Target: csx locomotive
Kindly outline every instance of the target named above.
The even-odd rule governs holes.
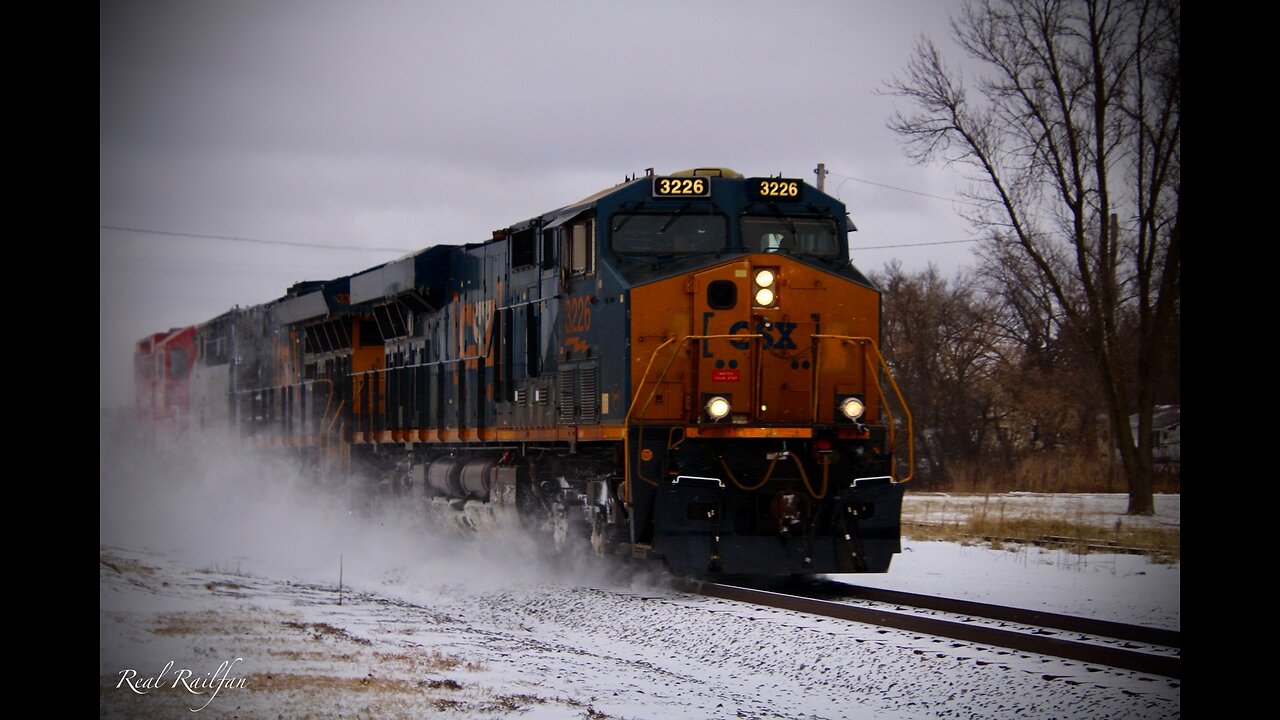
[[[726,168],[701,168],[660,176],[650,171],[567,206],[495,231],[491,240],[467,245],[438,245],[347,277],[296,284],[275,302],[230,311],[205,323],[141,340],[136,357],[139,410],[148,420],[189,433],[226,428],[252,446],[290,449],[321,477],[337,478],[385,501],[415,503],[428,515],[478,529],[517,524],[557,550],[578,543],[599,553],[659,558],[680,574],[789,574],[886,571],[898,546],[903,483],[910,477],[910,417],[879,352],[880,294],[850,262],[846,233],[854,229],[842,202],[795,178],[743,176]]]

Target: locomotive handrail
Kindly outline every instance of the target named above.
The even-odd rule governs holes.
[[[867,354],[867,348],[874,352],[874,358],[883,374],[888,380],[889,384],[902,408],[906,427],[908,460],[906,477],[896,482],[903,483],[909,482],[914,477],[914,441],[913,420],[908,406],[875,340],[871,337],[816,334],[810,337],[815,340],[835,339],[847,343],[856,343],[862,346],[864,358]],[[881,404],[889,420],[886,424],[888,428],[890,446],[896,448],[896,425],[893,421],[892,409],[886,404]],[[815,355],[815,377],[821,354],[819,350]],[[817,392],[815,386],[814,413],[816,419]],[[879,377],[880,373],[876,373],[876,383],[879,388]]]
[[[650,372],[659,352],[676,340],[675,336],[671,337],[655,348],[637,387],[634,397],[628,407],[628,411],[623,420],[624,466],[624,504],[630,505],[631,458],[629,437],[630,421]],[[649,395],[639,415],[640,419],[639,424],[642,429],[644,418],[663,380],[679,354],[678,349],[672,355],[654,383]],[[680,347],[691,340],[725,339],[742,340],[746,339],[758,340],[764,337],[760,334],[719,334],[717,335],[687,335],[680,339]],[[657,483],[640,475],[641,479],[652,484]],[[757,384],[760,374],[758,366],[755,373]],[[756,352],[758,365],[760,354]]]
[[[314,378],[292,382],[228,391],[232,397],[251,395],[268,391],[283,391],[293,388],[304,388],[319,384],[328,384],[325,405],[321,411],[318,423],[321,427],[315,430],[314,434],[321,447],[326,447],[326,433],[332,432],[332,422],[327,430],[322,427],[335,397],[335,387],[332,378]],[[282,432],[273,432],[280,428],[266,427],[263,433],[251,432],[254,437],[310,437],[309,433],[301,432],[295,433],[291,427],[286,429]],[[306,420],[304,415],[302,422],[305,431]],[[254,431],[259,428],[249,428]],[[272,421],[277,420],[273,416]]]
[[[691,340],[728,339],[736,340],[749,339],[761,339],[764,335],[756,334],[720,334],[716,335],[692,335],[684,336],[681,340],[681,346]],[[657,392],[658,386],[662,383],[679,353],[675,351],[656,380],[648,398],[640,413],[640,417],[642,421]],[[635,402],[639,397],[657,354],[664,347],[674,341],[673,337],[655,349],[644,374],[641,378],[640,386],[624,420],[624,431],[635,406]]]
[[[240,395],[257,392],[265,390],[271,390],[315,384],[316,383],[329,383],[332,387],[332,380],[328,378],[314,378],[291,383],[283,383],[275,385],[269,385],[252,388],[236,390],[231,390],[230,393],[234,395]]]
[[[876,385],[880,386],[879,375],[884,374],[902,408],[906,426],[908,459],[906,476],[896,482],[905,483],[914,477],[914,433],[912,416],[903,396],[875,340],[869,337],[820,334],[810,335],[814,343],[815,362],[812,386],[813,404],[812,422],[817,423],[819,392],[818,373],[821,355],[819,340],[838,340],[845,344],[858,344],[865,359],[870,353],[881,372],[875,373]],[[632,459],[629,432],[633,415],[639,406],[638,426],[643,428],[644,419],[664,379],[679,355],[679,349],[673,352],[655,381],[642,407],[638,404],[659,353],[677,340],[673,335],[654,349],[643,373],[623,421],[624,467],[623,500],[629,506],[631,501],[630,484],[632,473]],[[679,344],[682,348],[690,340],[730,339],[735,340],[761,340],[763,334],[720,334],[716,335],[687,335],[680,338]],[[886,403],[880,403],[887,417],[888,442],[891,448],[897,448],[896,428],[891,407]],[[757,364],[754,381],[757,386],[762,382],[760,369],[761,353],[755,353]],[[823,494],[826,490],[828,469],[824,463]],[[805,484],[811,495],[815,493],[805,476]],[[638,474],[643,481],[656,485],[655,481]]]
[[[649,361],[639,383],[635,394],[623,420],[624,477],[623,484],[623,502],[626,507],[631,508],[630,484],[631,474],[631,464],[629,422],[640,396],[645,381],[660,351],[675,340],[674,336],[661,343],[652,353]],[[654,389],[651,393],[650,400],[656,392],[659,383],[655,383]],[[679,353],[672,353],[672,360]],[[640,417],[643,419],[643,412]],[[646,412],[648,406],[646,402]]]
[[[365,394],[365,377],[368,371],[351,372],[352,384],[351,394],[352,404],[350,410],[352,417],[352,426],[350,430],[353,434],[357,432],[364,434],[364,423],[368,418],[364,408]]]

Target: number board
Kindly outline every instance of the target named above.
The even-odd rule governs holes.
[[[754,199],[765,200],[798,200],[802,194],[803,182],[798,179],[776,178],[749,178],[748,183],[748,195]]]
[[[673,198],[711,197],[709,178],[703,177],[653,177],[653,197],[658,198],[668,197]]]

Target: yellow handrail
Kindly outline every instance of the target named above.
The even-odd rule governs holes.
[[[815,360],[814,366],[812,422],[817,423],[819,395],[818,376],[821,354],[817,340],[838,340],[845,344],[856,344],[861,346],[864,359],[870,354],[881,372],[875,373],[875,380],[882,399],[884,394],[878,377],[883,373],[903,410],[907,436],[908,467],[905,477],[895,482],[906,483],[914,477],[914,461],[913,422],[908,406],[875,340],[871,337],[816,334],[810,336],[814,343]],[[631,467],[630,428],[632,417],[639,405],[643,390],[659,354],[662,350],[677,340],[672,336],[655,348],[638,383],[623,423],[624,465],[623,499],[628,508],[631,502],[630,489],[632,473]],[[644,418],[660,386],[679,354],[678,347],[671,355],[658,377],[638,413],[638,426],[643,428]],[[717,335],[686,335],[679,340],[680,348],[692,340],[732,339],[736,341],[762,339],[762,334],[721,334]],[[888,441],[891,451],[897,447],[896,428],[891,407],[882,400],[881,407],[887,418]],[[828,466],[824,463],[823,470],[822,495],[826,494]],[[801,466],[800,471],[806,487],[812,495],[816,494]],[[760,369],[757,364],[755,381],[757,385],[762,382]],[[656,481],[637,475],[644,481],[657,485]],[[731,481],[739,487],[743,487],[730,473]],[[765,481],[772,473],[766,472]],[[752,488],[761,487],[762,482]]]
[[[908,406],[875,340],[869,337],[830,335],[823,334],[810,336],[816,340],[833,339],[842,341],[842,343],[856,343],[862,345],[864,358],[868,355],[867,348],[874,352],[874,358],[882,372],[876,374],[876,382],[879,389],[879,375],[883,374],[902,408],[906,427],[908,460],[906,477],[895,482],[904,483],[908,482],[914,477],[914,443],[913,420]],[[890,448],[896,448],[896,424],[893,420],[892,409],[882,401],[882,407],[889,420],[886,424],[888,429]],[[816,418],[816,391],[815,393],[815,420]],[[892,467],[889,472],[892,476]],[[881,391],[881,397],[885,394]]]
[[[629,437],[630,420],[640,398],[643,388],[659,352],[676,340],[672,336],[654,349],[644,372],[636,386],[636,390],[623,421],[624,465],[623,499],[626,506],[630,507],[631,459]],[[661,384],[679,353],[677,348],[656,380],[639,414],[641,429],[643,426],[643,419]],[[727,339],[740,340],[747,339],[758,340],[764,336],[757,334],[719,334],[717,335],[686,335],[680,341],[680,347],[691,340]],[[656,484],[653,480],[639,476],[651,484]]]

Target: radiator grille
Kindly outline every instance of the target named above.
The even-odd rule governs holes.
[[[600,419],[599,400],[598,367],[584,367],[579,369],[579,388],[580,422],[584,424],[593,423],[598,423]]]

